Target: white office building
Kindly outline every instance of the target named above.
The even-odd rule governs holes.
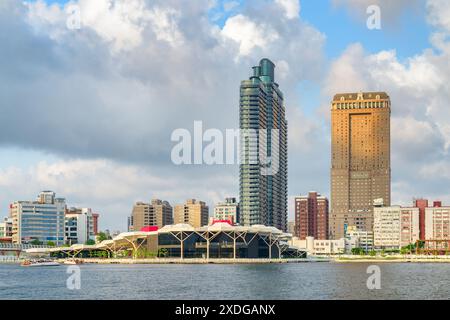
[[[12,219],[10,218],[5,218],[3,222],[0,223],[0,239],[8,239],[12,238]]]
[[[44,191],[39,194],[37,201],[16,201],[10,205],[10,216],[12,219],[12,241],[17,244],[30,243],[34,241],[38,241],[44,244],[52,242],[58,245],[64,244],[65,236],[65,232],[64,228],[65,222],[64,218],[66,207],[65,199],[61,198],[56,198],[55,193],[51,191]]]
[[[425,240],[450,240],[450,207],[435,207],[431,208],[425,208]]]
[[[352,240],[353,238],[356,242],[358,248],[363,248],[366,253],[372,250],[373,250],[374,244],[374,235],[373,231],[369,231],[361,230],[355,226],[349,226],[347,229],[346,236],[347,240]]]
[[[239,205],[236,200],[236,198],[226,198],[225,202],[217,204],[214,209],[214,219],[219,220],[228,220],[233,222],[234,223],[239,223]]]
[[[409,208],[398,206],[393,206],[389,207],[374,207],[374,245],[375,249],[400,249],[419,240],[419,208]]]
[[[85,244],[89,240],[95,240],[94,225],[94,220],[91,208],[71,208],[67,210],[65,218],[65,224],[66,242],[69,244]]]
[[[359,244],[357,240],[353,238],[349,239],[344,238],[337,240],[317,240],[312,237],[306,237],[305,241],[297,237],[295,237],[290,240],[289,244],[297,249],[302,251],[306,251],[308,255],[325,256],[331,256],[351,253],[353,248],[357,248]]]

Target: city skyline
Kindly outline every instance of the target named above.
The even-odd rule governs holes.
[[[88,9],[86,0],[80,2],[81,10],[91,10],[92,15],[84,19],[79,30],[67,30],[64,1],[30,1],[28,6],[16,1],[5,0],[0,7],[0,25],[18,36],[5,39],[4,47],[12,49],[0,52],[2,71],[0,80],[7,91],[1,91],[4,115],[0,120],[0,216],[7,216],[9,204],[14,200],[31,199],[41,190],[50,189],[65,196],[75,206],[90,206],[102,214],[101,229],[126,230],[126,220],[133,203],[154,198],[164,199],[174,204],[193,198],[201,199],[211,206],[228,197],[238,197],[238,166],[174,166],[170,161],[170,133],[177,128],[192,130],[193,121],[203,120],[205,128],[237,128],[237,92],[240,81],[250,76],[248,68],[264,57],[272,59],[277,66],[277,81],[283,89],[289,128],[289,220],[293,220],[294,197],[316,189],[329,198],[329,162],[330,133],[329,104],[334,94],[342,92],[388,91],[394,107],[392,117],[392,204],[410,205],[412,197],[425,197],[450,202],[445,186],[450,182],[449,161],[450,132],[448,126],[450,115],[446,107],[449,96],[448,43],[449,26],[446,19],[446,3],[438,0],[416,1],[416,12],[409,1],[397,1],[392,5],[385,1],[372,1],[383,8],[382,30],[368,30],[366,23],[366,8],[343,0],[317,2],[267,1],[262,6],[254,1],[241,1],[233,7],[228,1],[219,1],[212,8],[205,0],[189,5],[168,1],[141,2],[144,14],[136,14],[132,20],[125,19],[123,12],[104,6],[105,1],[99,0]],[[115,27],[105,30],[111,18]],[[136,7],[130,6],[130,12],[140,12]],[[173,27],[164,29],[164,21]]]

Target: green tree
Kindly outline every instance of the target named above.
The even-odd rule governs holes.
[[[376,256],[376,251],[372,250],[369,252],[369,256],[374,257]]]
[[[120,256],[123,257],[129,257],[129,251],[125,250],[121,250],[119,253]]]
[[[47,244],[47,246],[52,247],[56,247],[56,243],[52,241],[48,241]]]
[[[85,244],[88,245],[95,245],[96,243],[94,240],[90,239],[88,240],[87,240]]]
[[[416,250],[416,245],[414,244],[410,244],[406,246],[401,248],[400,252],[401,254],[405,254],[414,253]]]
[[[97,239],[99,243],[100,242],[107,240],[109,240],[112,238],[110,237],[109,237],[105,234],[107,233],[101,232],[100,231],[97,235]]]
[[[418,241],[418,246],[421,250],[422,249],[425,247],[425,241]]]
[[[167,257],[168,255],[168,250],[165,248],[160,248],[158,252],[158,257]]]
[[[137,250],[135,254],[135,257],[139,259],[152,258],[156,257],[157,255],[157,253],[150,251],[146,248],[141,248]]]
[[[97,257],[100,258],[105,258],[107,257],[107,253],[104,251],[97,251]]]
[[[32,245],[42,245],[43,243],[37,239],[35,239],[29,243]]]
[[[362,248],[353,248],[351,251],[353,255],[364,255],[365,253],[364,249]]]

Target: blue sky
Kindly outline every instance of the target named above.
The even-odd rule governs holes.
[[[424,49],[429,47],[429,39],[430,28],[426,22],[424,12],[425,12],[424,3],[421,4],[421,15],[412,10],[408,10],[402,13],[399,20],[396,25],[391,27],[387,26],[379,30],[369,30],[366,26],[365,22],[352,17],[344,7],[337,7],[332,4],[330,0],[322,0],[318,1],[302,1],[302,18],[309,22],[321,31],[326,34],[327,38],[326,51],[329,58],[333,59],[337,57],[346,49],[349,44],[357,42],[362,43],[367,51],[374,53],[383,50],[396,50],[399,56],[404,58],[421,53]]]

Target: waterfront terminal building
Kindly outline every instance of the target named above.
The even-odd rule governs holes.
[[[91,253],[102,251],[107,253],[107,257],[114,258],[125,251],[129,253],[129,257],[138,258],[141,251],[154,253],[154,257],[165,258],[194,259],[266,259],[299,258],[307,257],[305,253],[290,246],[288,242],[293,236],[283,232],[276,228],[259,225],[249,226],[237,226],[221,221],[205,227],[195,228],[187,224],[168,225],[156,231],[147,232],[141,231],[123,233],[112,239],[104,241],[94,246],[78,245],[66,247],[46,249],[52,256],[60,258],[87,258],[96,256]]]

